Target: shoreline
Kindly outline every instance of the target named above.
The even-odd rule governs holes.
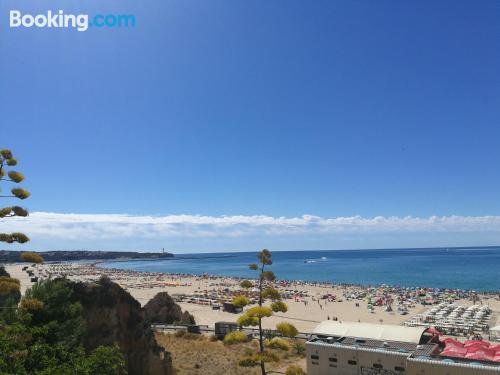
[[[484,295],[500,295],[500,289],[496,290],[479,290],[439,287],[421,286],[410,286],[390,284],[385,283],[377,284],[347,283],[340,283],[332,281],[322,281],[306,280],[282,278],[276,278],[276,281],[280,281],[293,283],[297,282],[314,285],[337,286],[368,288],[377,288],[381,287],[396,288],[414,290],[421,289],[441,291],[453,291],[469,293],[474,293]],[[167,275],[201,277],[206,276],[210,277],[231,278],[241,281],[247,279],[254,280],[251,278],[237,276],[218,274],[201,274],[185,272],[181,273],[169,272],[163,272],[139,270],[110,267],[103,267],[99,264],[108,263],[114,263],[114,260],[109,261],[103,260],[92,264],[101,269],[119,271],[127,271],[145,273]],[[175,260],[194,259],[200,259],[198,258],[178,258]],[[134,260],[124,260],[119,262],[125,263],[129,261],[136,261]]]
[[[384,286],[362,286],[356,285],[306,282],[297,280],[277,280],[271,286],[279,289],[289,307],[288,312],[276,314],[266,320],[264,329],[274,328],[277,323],[287,321],[295,325],[300,332],[310,332],[322,321],[330,319],[334,320],[402,325],[406,322],[440,303],[450,302],[465,306],[476,304],[487,305],[492,311],[490,326],[500,324],[500,297],[496,294],[473,293],[469,291],[427,288],[403,288]],[[194,315],[197,324],[213,327],[216,321],[235,321],[240,315],[223,311],[215,305],[221,306],[223,301],[230,301],[234,296],[247,293],[252,298],[252,292],[242,290],[239,284],[245,278],[136,271],[100,267],[91,264],[61,262],[39,265],[37,275],[43,278],[65,277],[72,281],[93,282],[103,276],[107,276],[127,291],[143,306],[159,292],[168,292],[183,309]],[[32,284],[21,269],[25,264],[6,265],[7,270],[14,277],[21,278],[22,289],[23,293]],[[392,302],[392,311],[386,311],[388,301]]]

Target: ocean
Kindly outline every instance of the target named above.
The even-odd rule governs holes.
[[[271,268],[279,279],[286,279],[369,285],[378,285],[385,284],[394,286],[415,287],[415,286],[472,290],[481,291],[500,291],[500,247],[469,247],[467,248],[448,248],[357,250],[289,251],[273,252],[273,264]],[[139,271],[221,275],[226,276],[249,277],[255,276],[255,272],[249,270],[247,264],[256,262],[256,252],[238,252],[236,253],[213,253],[176,255],[173,259],[154,261],[117,261],[101,263],[101,267],[116,268]]]

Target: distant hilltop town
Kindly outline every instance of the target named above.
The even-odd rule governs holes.
[[[63,250],[59,251],[53,251],[35,252],[44,258],[44,262],[59,261],[93,260],[116,260],[139,259],[147,259],[171,258],[175,255],[165,252],[158,253],[148,252],[113,251],[92,251],[82,250],[72,251]],[[0,250],[0,262],[7,262],[7,263],[20,261],[21,251]]]

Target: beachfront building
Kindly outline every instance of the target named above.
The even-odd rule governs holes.
[[[451,353],[452,343],[439,342],[439,337],[435,332],[424,327],[412,327],[378,324],[326,321],[321,323],[316,327],[310,340],[306,343],[307,365],[307,374],[312,375],[369,375],[374,374],[397,375],[407,374],[412,375],[473,375],[500,374],[500,360],[495,363],[494,356],[485,360],[481,357],[483,349],[479,345],[474,345],[473,359]],[[467,349],[462,348],[461,350],[467,353]]]

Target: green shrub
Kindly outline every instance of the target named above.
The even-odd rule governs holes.
[[[272,348],[273,349],[277,349],[286,351],[290,350],[291,347],[289,342],[284,339],[276,337],[269,341],[268,347]]]
[[[241,287],[247,289],[253,287],[253,282],[252,282],[249,280],[245,280],[240,283],[240,285]]]
[[[262,359],[265,363],[272,362],[280,362],[280,357],[276,354],[272,352],[268,351],[264,351],[263,353],[254,353],[252,354],[248,352],[246,354],[238,363],[240,367],[251,367],[259,365]]]
[[[288,311],[288,307],[285,302],[280,301],[276,301],[271,304],[271,308],[273,312],[281,312],[285,313]]]
[[[18,292],[20,289],[20,284],[19,280],[7,277],[1,277],[0,284],[0,294],[8,294],[14,292]]]
[[[112,346],[100,346],[90,353],[90,354],[86,360],[85,367],[89,374],[112,375],[121,374],[125,374],[125,364],[122,353],[117,345]]]
[[[21,308],[15,316],[9,316],[7,321],[4,314],[0,319],[0,374],[11,374],[24,375],[28,374],[49,375],[75,374],[84,375],[120,375],[125,374],[125,362],[118,346],[100,346],[91,352],[86,353],[82,344],[86,331],[85,319],[82,306],[73,298],[74,286],[67,281],[59,279],[57,280],[46,280],[36,284],[26,291],[25,296],[21,304]]]
[[[282,322],[278,324],[277,324],[276,328],[283,336],[288,337],[293,337],[297,336],[298,332],[298,331],[295,326],[287,322]]]
[[[0,307],[16,307],[20,299],[21,299],[20,284],[19,280],[5,276],[0,276]],[[0,310],[0,314],[8,312]]]
[[[185,336],[186,332],[185,330],[181,329],[182,330],[177,330],[174,335],[179,338]]]
[[[265,361],[263,362],[278,362],[280,361],[280,357],[276,354],[272,352],[268,351],[264,351],[264,353],[258,355]]]
[[[240,296],[235,296],[232,301],[232,304],[235,306],[243,307],[249,304],[250,301],[249,300],[246,296],[242,295],[238,295]]]
[[[21,302],[21,307],[28,311],[34,312],[43,309],[44,305],[43,302],[37,299],[33,298],[24,298]]]
[[[9,276],[0,276],[0,282],[5,282],[18,284],[16,285],[20,286],[20,280],[13,278],[12,278]]]
[[[287,375],[307,375],[305,371],[300,367],[296,365],[292,365],[288,367],[285,373]]]
[[[296,342],[293,344],[293,348],[297,355],[301,355],[306,352],[305,351],[306,349],[305,344],[304,344],[300,342]]]
[[[229,345],[233,344],[246,342],[248,341],[248,337],[247,336],[244,332],[240,331],[235,331],[228,333],[224,338],[224,343]]]
[[[259,365],[260,363],[256,357],[252,356],[247,356],[238,361],[238,365],[242,367],[253,367]]]
[[[263,337],[269,340],[273,339],[274,337],[278,337],[278,335],[274,330],[266,329],[264,330],[263,331]]]

